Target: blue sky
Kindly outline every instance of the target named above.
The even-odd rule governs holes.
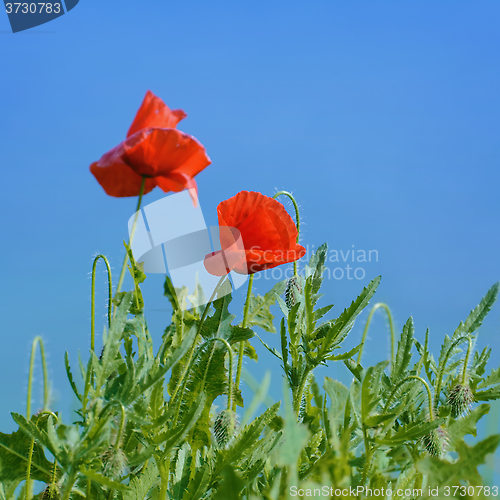
[[[412,314],[420,340],[429,326],[434,351],[500,277],[498,218],[499,214],[500,46],[499,1],[353,1],[199,2],[82,0],[74,10],[50,23],[16,35],[10,34],[7,14],[0,15],[2,205],[2,342],[0,372],[3,381],[0,420],[4,432],[14,428],[9,411],[24,412],[30,344],[37,334],[45,339],[56,407],[69,421],[72,396],[64,374],[63,353],[67,350],[76,369],[78,348],[86,357],[90,335],[90,272],[93,255],[105,253],[117,274],[123,257],[122,243],[136,200],[108,198],[89,171],[88,165],[122,140],[147,89],[189,114],[179,128],[199,138],[214,163],[197,177],[201,204],[208,224],[216,224],[216,204],[243,189],[260,191],[271,196],[279,188],[293,191],[300,205],[303,223],[301,244],[315,248],[325,241],[335,250],[377,249],[379,261],[364,263],[365,279],[326,280],[324,304],[335,302],[337,315],[373,276],[383,275],[376,299],[390,304],[399,330]],[[150,276],[144,284],[146,311],[154,339],[158,340],[169,319],[160,276]],[[363,361],[376,363],[389,353],[384,319],[376,317]],[[478,345],[498,347],[500,308],[498,303],[480,330]],[[273,396],[280,397],[281,376],[273,359],[259,348],[262,364],[273,371]],[[105,309],[104,272],[99,272],[97,331],[103,331]],[[366,311],[348,339],[350,347],[361,337]],[[343,365],[320,372],[349,381]],[[244,290],[236,292],[234,313],[241,311]],[[261,278],[255,288],[264,293],[273,283]],[[157,190],[145,197],[145,204],[160,198],[163,193]],[[250,363],[246,367],[259,380],[263,373]],[[500,355],[495,351],[492,366],[499,366]],[[344,263],[331,263],[332,270]]]

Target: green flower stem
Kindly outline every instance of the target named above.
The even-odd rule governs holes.
[[[296,218],[297,237],[296,241],[298,244],[299,240],[300,228],[300,217],[298,205],[294,197],[290,192],[286,191],[278,191],[273,197],[273,199],[277,199],[278,196],[283,195],[287,196],[292,202],[294,206]],[[297,271],[297,261],[293,262],[294,275],[297,276],[298,272]]]
[[[360,364],[362,356],[364,346],[369,327],[371,323],[374,314],[376,310],[380,308],[384,309],[387,315],[390,327],[390,339],[391,357],[390,364],[392,373],[392,371],[394,360],[394,339],[395,335],[393,317],[390,309],[388,305],[384,303],[376,303],[371,310],[368,317],[363,334],[361,342],[361,347],[359,351],[358,356],[357,363]]]
[[[230,405],[231,403],[233,390],[232,385],[232,368],[233,356],[231,346],[225,339],[218,337],[214,337],[207,340],[202,344],[199,347],[194,355],[191,359],[186,371],[189,372],[201,352],[207,345],[217,341],[224,343],[229,353],[229,377],[228,400],[228,409],[230,409]],[[173,421],[176,422],[178,418],[182,401],[187,383],[187,377],[185,377],[180,390],[180,396],[177,401],[175,413]],[[204,376],[201,387],[200,393],[203,391],[205,384],[211,359],[213,352],[212,353],[206,367]]]
[[[427,392],[428,400],[429,417],[430,421],[434,421],[434,413],[432,399],[432,394],[430,388],[428,384],[425,380],[418,376],[413,376],[413,375],[405,378],[397,384],[391,393],[387,401],[382,414],[386,414],[390,405],[392,402],[397,392],[401,386],[411,380],[417,380],[421,382],[424,386]]]
[[[251,299],[252,289],[254,276],[252,273],[249,278],[246,299],[244,309],[243,317],[242,328],[246,328],[250,303]],[[241,378],[242,366],[243,362],[245,342],[243,340],[239,345],[238,361],[235,384],[236,390],[238,390]],[[236,399],[233,403],[233,411],[236,411]]]
[[[185,382],[189,367],[191,363],[198,338],[207,315],[210,307],[220,287],[223,283],[227,276],[222,276],[214,289],[210,298],[206,305],[200,321],[196,335],[187,360],[186,367],[183,372],[179,381],[170,399],[171,403],[174,400],[178,393],[180,388]]]
[[[436,377],[436,382],[434,385],[435,390],[434,401],[434,405],[437,411],[439,403],[439,399],[441,391],[443,375],[448,361],[454,348],[463,342],[471,338],[467,336],[462,336],[454,342],[450,346],[443,360],[442,367],[440,366],[439,370]]]
[[[294,392],[292,389],[293,395],[293,408],[297,416],[299,415],[301,402],[302,402],[303,394],[307,381],[310,371],[311,370],[307,370],[304,374],[302,380],[300,384]]]
[[[97,421],[97,426],[92,432],[92,436],[97,436],[106,423],[108,419],[107,413],[112,407],[116,405],[120,408],[121,412],[121,416],[120,425],[118,432],[116,441],[114,447],[116,449],[118,449],[122,434],[124,429],[126,416],[125,409],[122,403],[116,400],[112,400],[104,406],[104,407],[100,412]]]
[[[29,420],[31,416],[31,404],[32,388],[34,365],[37,344],[39,346],[42,365],[44,385],[43,394],[43,409],[48,408],[49,392],[49,385],[44,347],[43,341],[40,336],[36,336],[33,341],[32,345],[29,369],[28,381],[27,404],[27,419]]]
[[[31,496],[31,470],[32,458],[34,449],[35,439],[32,437],[28,454],[27,469],[26,473],[25,496],[25,500],[30,500]],[[57,422],[58,418],[53,412],[46,410],[39,413],[35,421],[35,425],[37,428],[39,419],[42,415],[47,414],[53,416]],[[56,470],[57,460],[55,457],[53,476],[53,483],[54,481]]]
[[[108,259],[104,255],[100,254],[95,257],[93,264],[92,270],[91,291],[91,350],[94,351],[95,349],[95,277],[96,267],[99,259],[102,259],[105,263],[107,269],[108,279],[108,328],[110,327],[111,321],[112,295],[112,280],[111,271]]]
[[[62,500],[69,500],[73,486],[77,478],[77,471],[72,467],[71,467],[66,483],[66,487],[63,495]]]
[[[147,177],[143,176],[139,194],[138,201],[136,209],[136,215],[131,229],[130,236],[128,243],[129,247],[132,243],[135,231],[143,196],[145,187],[146,178]],[[117,288],[115,294],[120,292],[123,282],[125,274],[127,262],[128,262],[128,255],[126,251],[119,278]],[[115,308],[115,314],[117,309]]]
[[[464,358],[464,362],[462,374],[462,385],[466,385],[467,381],[467,374],[468,364],[472,350],[472,344],[473,346],[472,339],[468,337],[468,346],[465,359]]]

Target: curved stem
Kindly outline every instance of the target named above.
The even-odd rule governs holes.
[[[171,403],[174,400],[179,391],[180,387],[184,384],[191,362],[193,358],[193,354],[196,347],[197,340],[199,336],[210,307],[215,297],[218,290],[226,278],[226,276],[222,276],[216,286],[208,302],[207,303],[199,323],[198,329],[194,339],[192,347],[189,354],[188,359],[186,363],[186,367],[182,374],[180,379],[170,399]]]
[[[296,218],[297,237],[296,241],[298,244],[299,240],[300,228],[300,217],[298,205],[294,197],[290,192],[286,191],[278,191],[273,197],[275,200],[278,196],[283,195],[287,196],[292,202],[294,206]],[[298,273],[297,272],[297,261],[294,261],[293,264],[294,273],[295,277]]]
[[[304,389],[307,383],[307,380],[309,376],[310,371],[306,371],[303,376],[301,384],[298,386],[297,391],[293,398],[293,403],[294,409],[297,415],[298,416],[299,416],[300,408],[302,401]]]
[[[462,385],[465,385],[467,382],[467,374],[468,364],[472,350],[472,340],[470,337],[468,340],[468,346],[465,359],[464,360],[463,370],[462,375]]]
[[[214,337],[207,340],[201,345],[199,347],[193,357],[192,357],[188,366],[187,372],[191,369],[199,355],[208,344],[218,341],[220,341],[225,344],[229,354],[229,382],[230,380],[228,391],[228,408],[229,410],[233,392],[232,385],[232,366],[233,356],[231,346],[225,339],[218,337]],[[180,396],[177,401],[175,413],[173,422],[176,422],[178,418],[181,404],[187,383],[187,377],[185,377],[180,390]],[[200,393],[203,391],[207,376],[211,358],[208,361],[201,387]]]
[[[92,270],[91,291],[91,350],[94,351],[95,347],[95,277],[96,267],[99,259],[102,259],[105,263],[107,269],[108,277],[108,328],[110,327],[111,321],[112,295],[112,280],[111,271],[108,259],[104,255],[100,254],[95,257],[93,264]]]
[[[43,409],[48,408],[49,392],[48,379],[47,370],[44,347],[43,341],[40,336],[36,336],[32,344],[29,369],[28,382],[27,405],[27,419],[29,420],[31,416],[31,404],[32,386],[34,365],[37,343],[40,349],[40,354],[42,362],[42,367],[44,383],[43,396]]]
[[[73,469],[71,469],[66,482],[66,487],[63,495],[62,500],[69,500],[73,486],[77,478],[77,472]]]
[[[125,409],[122,403],[116,400],[111,400],[113,401],[108,402],[100,412],[98,418],[98,424],[96,428],[97,429],[93,429],[93,435],[97,435],[100,431],[102,427],[106,424],[108,418],[104,418],[112,406],[118,405],[121,411],[121,416],[120,425],[114,447],[116,449],[118,449],[121,438],[124,428],[125,424],[125,420],[126,414]]]
[[[27,469],[26,473],[25,496],[25,500],[30,500],[31,496],[31,476],[30,478],[31,470],[32,458],[34,449],[35,439],[32,437],[28,454]],[[35,426],[38,427],[38,421],[41,416],[45,414],[48,414],[52,416],[58,421],[58,417],[52,411],[44,410],[37,415],[35,422]],[[52,482],[53,484],[56,472],[57,459],[54,456],[54,463],[53,478]]]
[[[387,304],[383,303],[376,303],[371,310],[368,317],[363,334],[361,342],[361,347],[359,351],[358,356],[357,363],[360,364],[363,350],[368,330],[372,320],[374,314],[377,309],[382,308],[384,309],[387,315],[390,327],[390,339],[391,357],[390,364],[392,373],[392,371],[394,360],[394,339],[395,335],[393,317],[390,309]]]
[[[428,384],[425,380],[418,376],[413,376],[413,375],[405,378],[397,384],[391,393],[387,401],[382,414],[386,414],[389,407],[397,392],[401,386],[410,380],[418,380],[424,385],[427,392],[428,400],[428,405],[430,422],[434,420],[434,413],[432,399],[432,394],[430,388]]]
[[[136,215],[132,226],[128,243],[129,247],[132,244],[140,209],[145,186],[146,178],[147,177],[143,176],[139,194],[138,201],[136,209]],[[117,288],[115,294],[120,292],[123,282],[125,274],[128,259],[128,255],[126,251],[120,274]],[[117,309],[115,307],[115,314]]]
[[[436,382],[434,385],[435,390],[434,401],[434,405],[437,411],[439,400],[441,391],[442,381],[444,373],[445,368],[448,361],[454,348],[464,341],[469,339],[471,337],[465,336],[461,337],[451,344],[443,360],[442,365],[440,364],[438,372],[436,378]]]
[[[243,316],[242,328],[246,328],[247,321],[248,317],[249,307],[251,299],[252,290],[254,274],[250,274],[249,280]],[[235,385],[236,389],[238,391],[240,382],[244,353],[245,341],[241,341],[239,347],[238,362]],[[236,399],[233,403],[233,411],[237,410],[236,409]]]

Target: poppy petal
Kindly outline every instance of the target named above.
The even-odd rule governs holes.
[[[297,230],[294,222],[282,204],[276,200],[257,192],[242,191],[235,196],[219,204],[218,209],[219,227],[225,227],[229,226],[239,230],[245,249],[244,259],[239,251],[237,258],[228,258],[232,263],[229,267],[236,272],[242,274],[252,274],[259,271],[272,268],[286,263],[293,262],[304,256],[306,252],[305,248],[297,244]],[[221,247],[227,259],[231,239],[221,231],[220,236]],[[215,266],[210,271],[221,271],[225,266]]]
[[[198,191],[196,181],[188,176],[186,174],[174,171],[167,176],[159,176],[155,177],[157,186],[161,188],[165,192],[179,192],[187,188],[196,208],[198,197],[197,195]]]
[[[163,100],[148,90],[142,103],[127,134],[127,138],[142,129],[150,127],[167,128],[175,128],[180,121],[188,115],[181,109],[172,110],[165,104]]]
[[[202,144],[193,137],[176,129],[166,128],[147,128],[135,133],[124,141],[125,161],[140,175],[168,177],[174,171],[185,174],[192,178],[211,163]]]
[[[142,176],[133,171],[122,159],[118,152],[120,151],[121,145],[106,153],[98,162],[91,163],[90,169],[92,173],[108,195],[118,197],[139,196],[142,181]],[[148,178],[145,183],[144,194],[148,193],[154,189],[156,183],[154,179]]]

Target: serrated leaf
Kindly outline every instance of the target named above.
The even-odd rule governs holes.
[[[460,480],[466,481],[473,486],[481,486],[483,482],[477,468],[484,463],[487,455],[494,453],[497,448],[500,441],[500,435],[493,435],[478,443],[474,446],[470,447],[464,442],[459,442],[457,446],[457,451],[459,455],[459,459],[452,463],[446,460],[442,460],[435,457],[427,457],[416,464],[419,471],[427,476],[430,486],[448,486],[458,485]]]
[[[20,429],[11,434],[0,433],[0,481],[10,482],[16,485],[26,477],[27,455],[31,442],[31,438]],[[51,476],[52,465],[45,457],[43,450],[41,446],[35,446],[33,453],[31,475],[33,479],[44,481],[48,481]]]
[[[463,439],[465,435],[470,434],[475,437],[477,433],[477,422],[485,415],[489,412],[490,405],[482,404],[466,415],[451,422],[447,429],[449,437],[449,441],[451,449],[455,449]]]
[[[375,293],[381,279],[380,276],[371,281],[363,290],[356,300],[352,302],[349,308],[345,309],[342,313],[333,323],[329,331],[326,335],[320,351],[320,356],[326,356],[332,348],[336,346],[349,332],[352,328],[355,320],[359,314],[369,302]]]
[[[249,327],[257,326],[270,333],[276,333],[276,330],[273,324],[274,316],[270,311],[270,307],[274,305],[278,297],[283,294],[287,283],[283,281],[274,285],[272,289],[263,296],[258,295],[256,296],[252,294],[250,299],[246,325]]]
[[[391,374],[391,380],[395,382],[400,379],[403,378],[410,364],[412,355],[411,350],[413,345],[414,329],[413,319],[411,316],[407,321],[403,328],[403,331],[400,339],[398,343],[398,347],[394,364]]]
[[[431,431],[444,423],[445,419],[435,419],[432,421],[420,422],[416,423],[412,423],[399,429],[396,433],[389,437],[378,440],[380,444],[393,446],[404,443],[409,441],[416,440],[430,433]]]
[[[83,475],[92,480],[110,489],[121,491],[127,491],[129,486],[112,480],[107,477],[81,466],[80,471]]]
[[[123,500],[144,500],[146,497],[150,489],[156,485],[159,481],[159,475],[157,465],[152,461],[148,461],[146,466],[139,475],[131,477],[128,490],[124,491],[123,496]]]
[[[499,289],[499,283],[497,282],[491,287],[475,309],[473,309],[465,321],[460,323],[453,335],[452,340],[455,340],[464,335],[469,335],[475,332],[479,328],[487,314],[488,314],[497,298]]]

